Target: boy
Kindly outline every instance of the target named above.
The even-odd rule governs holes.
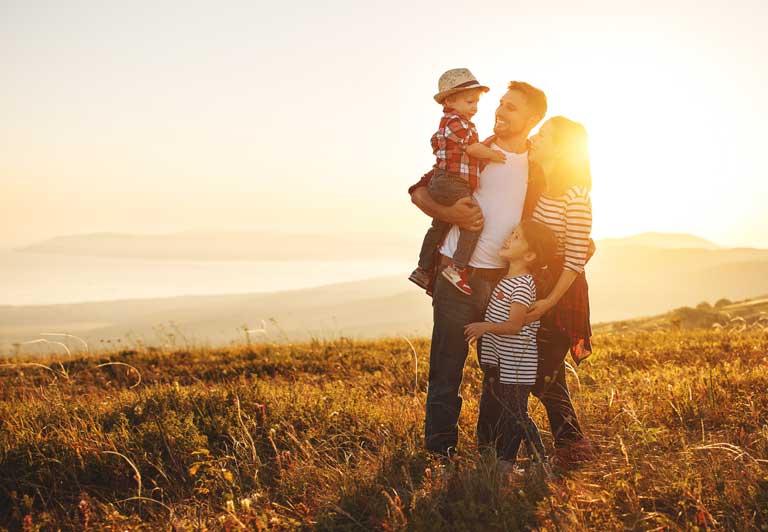
[[[488,87],[481,85],[467,68],[447,70],[438,80],[438,93],[433,97],[443,108],[443,115],[438,129],[432,137],[431,143],[436,160],[428,189],[433,199],[440,204],[450,206],[463,197],[470,197],[477,186],[481,160],[492,162],[505,162],[504,154],[479,143],[479,136],[471,119],[476,113],[480,94],[489,91]],[[409,275],[409,280],[428,290],[436,265],[436,251],[452,225],[434,218],[424,239],[420,254],[418,267]],[[472,291],[468,281],[468,266],[479,236],[479,232],[462,229],[452,263],[443,270],[442,275],[464,294],[471,295]]]
[[[529,219],[522,221],[505,242],[498,255],[508,263],[508,272],[495,288],[487,308],[484,322],[471,323],[465,326],[465,336],[468,342],[483,337],[478,346],[479,359],[484,373],[493,375],[498,384],[499,399],[503,407],[501,418],[500,437],[497,448],[501,471],[505,473],[513,471],[519,447],[523,440],[544,474],[549,474],[548,462],[538,428],[528,414],[528,398],[536,381],[538,360],[537,338],[540,322],[525,323],[526,313],[537,298],[535,277],[543,281],[557,249],[557,240],[555,235],[547,226]]]

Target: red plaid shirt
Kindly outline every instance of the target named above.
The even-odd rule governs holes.
[[[435,167],[458,175],[469,182],[472,189],[477,188],[480,165],[478,159],[469,157],[466,153],[466,148],[475,143],[479,142],[479,136],[474,124],[460,115],[454,110],[446,107],[438,129],[431,139],[432,150],[436,157]]]

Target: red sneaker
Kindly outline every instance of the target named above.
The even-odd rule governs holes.
[[[466,295],[472,295],[472,289],[469,284],[468,275],[468,267],[461,268],[457,268],[453,265],[449,265],[442,271],[442,275],[454,286],[459,290]]]

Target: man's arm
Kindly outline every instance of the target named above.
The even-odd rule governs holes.
[[[422,186],[411,190],[411,201],[415,205],[428,216],[435,218],[448,223],[458,225],[463,229],[468,229],[474,231],[478,231],[482,229],[483,223],[483,216],[482,211],[471,197],[462,198],[450,206],[445,206],[434,201],[426,187]]]

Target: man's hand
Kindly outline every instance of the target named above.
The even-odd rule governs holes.
[[[465,335],[465,339],[468,343],[476,340],[484,334],[489,331],[489,323],[485,322],[474,322],[476,323],[471,323],[465,326],[464,331]]]
[[[534,302],[529,308],[526,314],[525,319],[525,324],[529,324],[534,322],[540,320],[540,318],[554,306],[549,299],[542,299]]]
[[[462,229],[467,229],[473,231],[479,231],[483,228],[484,219],[482,211],[472,197],[459,198],[451,207],[448,207],[452,219],[448,221],[459,226]]]
[[[451,206],[444,206],[434,201],[426,187],[418,187],[411,194],[412,202],[423,212],[429,216],[448,223],[458,225],[460,228],[475,231],[481,230],[484,222],[482,211],[471,197],[465,197],[460,199]]]

